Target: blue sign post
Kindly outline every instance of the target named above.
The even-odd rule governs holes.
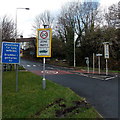
[[[2,42],[2,63],[12,64],[16,64],[16,92],[18,91],[18,65],[17,64],[21,63],[20,62],[20,43],[14,43],[6,42]]]
[[[20,63],[20,43],[13,43],[7,42],[3,42],[2,45],[2,63],[18,64]]]

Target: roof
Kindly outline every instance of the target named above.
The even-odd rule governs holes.
[[[18,38],[17,37],[16,42],[28,42],[36,40],[36,38],[34,37],[30,38]],[[2,40],[5,42],[15,42],[15,39],[11,39],[9,40]]]

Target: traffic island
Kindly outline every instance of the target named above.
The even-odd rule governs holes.
[[[114,78],[118,77],[118,74],[109,74],[107,75],[103,73],[102,74],[94,73],[95,74],[91,73],[82,73],[82,75],[84,75],[88,77],[99,79],[104,80],[110,80]]]

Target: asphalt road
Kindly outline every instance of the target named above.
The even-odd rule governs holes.
[[[120,82],[118,82],[118,78],[120,77],[114,77],[108,80],[103,80],[98,78],[92,78],[88,76],[84,76],[83,74],[80,74],[73,72],[72,73],[73,69],[58,67],[57,67],[50,65],[46,65],[46,70],[48,70],[48,72],[46,74],[46,78],[57,83],[70,88],[75,92],[82,97],[85,97],[90,104],[94,106],[101,115],[105,118],[118,118],[119,114],[118,116],[118,110],[119,106],[118,101],[118,87],[120,84]],[[24,60],[21,60],[21,65],[22,65],[28,70],[35,73],[35,70],[37,74],[41,75],[43,75],[39,73],[41,72],[43,68],[41,63],[28,61]],[[52,72],[50,71],[54,71],[55,72]]]

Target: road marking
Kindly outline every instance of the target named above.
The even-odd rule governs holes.
[[[31,65],[27,65],[27,67],[31,67]]]
[[[58,71],[45,70],[45,73],[48,74],[58,74]],[[43,73],[43,71],[40,72]]]
[[[98,77],[100,76],[90,76],[82,73],[78,74],[80,73],[74,73],[80,75],[87,77],[89,77],[95,79],[104,80],[108,80],[113,79],[117,77],[117,75],[113,77],[103,78]],[[104,77],[108,77],[106,76],[101,76]]]
[[[111,78],[107,78],[104,80],[108,80],[116,78],[117,77],[109,77]]]
[[[87,77],[90,77],[87,75],[82,73],[78,74],[80,73],[77,74]]]
[[[55,68],[49,67],[46,68],[53,70]]]

